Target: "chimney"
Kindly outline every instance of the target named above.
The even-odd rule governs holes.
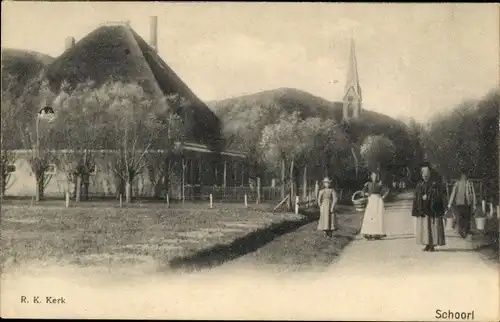
[[[73,37],[67,37],[66,40],[65,46],[65,50],[67,50],[71,48],[75,45],[75,38]]]
[[[151,16],[150,19],[150,45],[156,52],[158,51],[157,44],[157,20],[158,22],[157,16]]]

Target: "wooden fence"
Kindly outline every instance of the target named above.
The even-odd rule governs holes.
[[[250,202],[259,202],[263,203],[268,202],[273,203],[277,203],[283,199],[281,187],[259,187],[261,188],[246,186],[231,187],[211,186],[185,186],[184,198],[186,201],[209,200],[211,195],[214,202],[239,202],[244,201],[245,197]],[[316,195],[319,189],[314,186],[307,188],[305,195],[303,189],[299,189],[297,194],[300,202],[303,203],[305,202],[310,203],[316,200]],[[337,189],[337,196],[341,204],[351,204],[351,197],[354,192],[352,189]],[[287,185],[284,190],[285,192],[285,196],[289,195],[290,189]]]

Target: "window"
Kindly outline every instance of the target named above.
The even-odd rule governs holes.
[[[55,175],[57,171],[56,165],[54,164],[49,164],[46,171],[46,174],[53,175]]]

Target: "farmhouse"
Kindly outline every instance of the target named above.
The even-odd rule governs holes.
[[[65,51],[46,67],[46,74],[52,88],[57,90],[63,81],[73,85],[92,80],[97,87],[111,79],[126,82],[138,82],[148,94],[160,96],[175,94],[189,103],[175,111],[181,118],[185,126],[186,140],[178,145],[180,151],[175,158],[171,176],[168,181],[170,198],[183,198],[186,189],[200,189],[204,186],[243,186],[249,184],[249,176],[246,164],[246,156],[242,153],[224,150],[224,140],[219,119],[189,88],[161,58],[157,50],[157,17],[151,17],[150,26],[150,39],[149,44],[132,29],[128,22],[115,22],[103,24],[77,42],[71,36],[67,39]],[[114,151],[93,151],[96,157],[96,169],[88,179],[88,195],[93,196],[115,196],[119,190],[115,176],[107,167],[108,157]],[[6,196],[31,196],[35,194],[36,184],[26,157],[32,150],[16,150],[17,157],[6,190]],[[164,196],[167,190],[162,182],[167,182],[146,167],[136,180],[132,188],[134,196]],[[68,187],[68,175],[56,161],[48,171],[50,178],[46,183],[44,196],[63,196]],[[56,152],[60,156],[72,150]]]

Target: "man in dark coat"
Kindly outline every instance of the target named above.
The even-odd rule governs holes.
[[[441,181],[439,179],[428,163],[423,163],[421,170],[421,179],[417,185],[413,202],[412,212],[412,216],[416,218],[416,240],[418,244],[425,245],[424,251],[434,251],[436,246],[441,246],[445,245],[444,221],[444,215],[446,208],[445,196]]]

